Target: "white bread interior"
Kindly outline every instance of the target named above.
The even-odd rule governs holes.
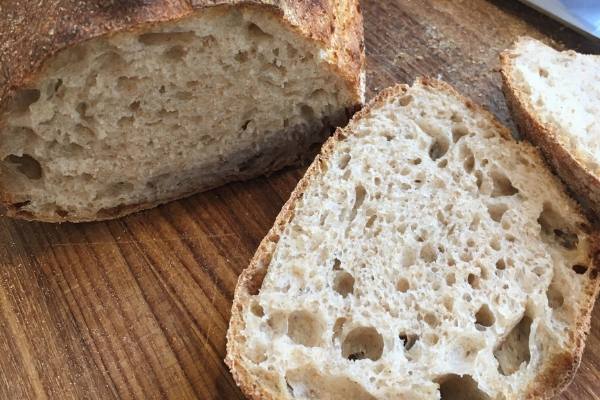
[[[0,187],[12,196],[22,215],[48,220],[86,220],[107,218],[128,207],[139,208],[176,198],[232,180],[248,178],[298,161],[299,156],[328,135],[330,127],[347,121],[346,112],[359,102],[357,94],[327,60],[321,46],[292,30],[276,15],[257,8],[216,7],[201,10],[192,17],[168,23],[144,26],[137,30],[93,39],[65,50],[49,61],[32,86],[21,90],[2,116],[2,139],[0,143]]]
[[[422,80],[412,87],[400,86],[384,92],[328,143],[299,185],[237,285],[228,338],[228,364],[245,394],[253,399],[395,399],[460,400],[549,398],[565,388],[579,363],[592,307],[598,288],[594,259],[598,238],[556,177],[549,172],[537,151],[527,143],[517,143],[491,115],[465,100],[444,83]]]

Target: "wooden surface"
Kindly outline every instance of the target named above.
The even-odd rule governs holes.
[[[301,175],[303,170],[287,170],[271,177],[233,185],[122,219],[106,223],[50,225],[0,219],[0,399],[243,399],[222,361],[225,349],[225,335],[235,282]],[[515,1],[453,0],[364,0],[363,6],[368,54],[368,77],[369,95],[395,82],[410,82],[418,75],[424,74],[448,80],[477,101],[488,106],[503,121],[510,122],[499,86],[496,54],[520,34],[557,41],[556,45],[600,54],[600,47]],[[600,399],[600,309],[597,309],[582,365],[575,381],[561,399]]]

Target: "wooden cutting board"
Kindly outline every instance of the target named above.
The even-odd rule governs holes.
[[[270,177],[232,185],[116,221],[102,223],[50,225],[0,219],[0,399],[243,399],[224,364],[226,329],[237,275],[242,271],[300,177],[303,170],[287,170]],[[395,82],[411,82],[420,74],[446,79],[475,100],[489,107],[502,121],[511,124],[500,88],[497,55],[519,35],[527,34],[562,47],[600,54],[600,46],[512,0],[363,0],[368,61],[368,97]],[[600,307],[596,311],[584,359],[575,381],[561,399],[600,399]]]

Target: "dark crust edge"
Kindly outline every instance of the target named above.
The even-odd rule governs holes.
[[[260,244],[248,267],[241,273],[236,287],[232,306],[230,324],[227,334],[227,354],[225,360],[236,382],[247,398],[254,400],[281,400],[286,397],[269,390],[260,384],[244,364],[242,354],[242,332],[245,327],[242,314],[244,307],[248,305],[251,296],[256,295],[259,291],[281,234],[289,222],[293,219],[296,205],[312,181],[320,174],[324,172],[337,143],[352,135],[352,126],[392,99],[403,95],[410,88],[405,84],[397,84],[382,91],[358,113],[352,119],[347,127],[337,129],[336,134],[325,143],[320,153],[300,181],[276,219],[274,225]],[[591,312],[600,288],[598,277],[600,269],[600,232],[594,229],[589,235],[591,268],[588,274],[589,280],[584,292],[588,300],[579,311],[575,333],[575,344],[570,352],[555,354],[543,364],[547,365],[528,387],[523,399],[550,399],[565,389],[570,384],[581,361],[587,335],[589,333]],[[495,126],[502,137],[507,140],[513,140],[509,130],[504,126],[488,111],[462,95],[446,82],[425,77],[415,80],[426,87],[451,94],[473,111],[481,113]],[[526,143],[520,144],[538,156],[540,166],[545,164],[538,150]],[[569,198],[575,212],[585,216],[578,204]],[[565,189],[559,179],[555,181]]]
[[[136,5],[135,0],[130,0],[124,5],[114,5],[119,9],[111,11],[119,14],[126,22],[99,21],[98,26],[92,24],[92,28],[72,27],[84,31],[76,36],[57,34],[57,42],[45,49],[38,60],[31,61],[30,72],[26,73],[17,69],[16,78],[6,78],[5,60],[12,49],[0,48],[0,114],[6,103],[19,88],[26,87],[37,80],[43,73],[47,63],[54,55],[75,45],[104,36],[108,36],[124,32],[142,31],[160,23],[167,23],[190,17],[195,13],[210,7],[221,7],[226,12],[228,8],[239,7],[248,7],[268,12],[298,34],[318,42],[327,49],[333,50],[333,59],[328,61],[328,66],[344,79],[352,96],[353,104],[347,108],[347,112],[354,112],[362,106],[364,93],[363,76],[365,69],[365,53],[362,14],[358,0],[350,0],[346,5],[348,10],[339,10],[343,3],[339,0],[276,0],[274,4],[265,0],[199,0],[187,8],[180,5],[164,4],[165,11],[160,9],[160,1],[152,0],[150,5]],[[104,216],[71,214],[68,218],[62,218],[54,214],[36,213],[18,210],[18,201],[0,185],[0,215],[25,220],[47,222],[85,222],[107,220],[117,218],[217,187],[228,182],[250,179],[252,177],[241,177],[225,180],[218,184],[202,187],[196,190],[152,202],[116,206]],[[8,30],[8,37],[15,34],[11,26],[11,16],[4,20],[0,20],[0,34]],[[254,176],[275,172],[275,170],[257,172]],[[134,14],[135,7],[141,8],[141,15]],[[132,13],[138,18],[128,18],[128,13]],[[0,6],[0,12],[9,12],[14,10],[5,10]],[[295,165],[289,162],[280,166]],[[327,30],[323,30],[322,24],[327,25]],[[47,23],[44,30],[51,29]],[[58,0],[59,3],[71,0]],[[0,131],[3,123],[0,119]]]

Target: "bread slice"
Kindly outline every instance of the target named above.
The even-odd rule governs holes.
[[[504,92],[513,115],[522,134],[540,148],[548,161],[585,207],[591,210],[596,219],[600,213],[600,130],[600,89],[596,83],[600,80],[600,57],[596,56],[579,54],[573,51],[560,52],[532,38],[522,36],[512,48],[502,53],[501,57]]]
[[[63,0],[32,2],[26,6],[16,2],[3,3],[0,24],[2,72],[0,76],[0,209],[9,216],[48,221],[81,221],[113,218],[231,181],[250,178],[295,163],[319,146],[338,124],[344,124],[362,101],[364,89],[364,58],[362,20],[357,0],[242,1],[232,0],[181,2],[148,1],[88,2]]]
[[[237,284],[228,336],[226,361],[245,394],[251,399],[405,399],[484,400],[548,399],[566,387],[579,364],[598,286],[596,254],[600,238],[564,191],[560,181],[546,169],[537,151],[527,143],[517,144],[492,115],[465,99],[445,83],[421,78],[411,87],[400,85],[386,90],[329,140],[292,195]]]

